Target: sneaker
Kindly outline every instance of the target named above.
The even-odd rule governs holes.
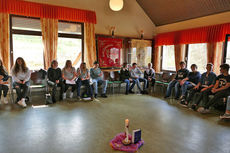
[[[82,100],[80,96],[77,96],[77,100],[79,101]]]
[[[129,93],[130,92],[126,92],[125,95],[128,95]]]
[[[165,99],[169,98],[169,96],[164,96]]]
[[[66,93],[63,93],[63,100],[66,99]]]
[[[230,114],[226,114],[226,112],[224,115],[220,116],[220,119],[230,119]]]
[[[135,93],[131,90],[129,90],[129,93],[133,94]]]
[[[184,107],[188,107],[188,104],[183,98],[180,103],[180,105]]]
[[[56,98],[54,97],[52,97],[52,102],[55,103],[56,103]]]
[[[73,98],[73,92],[70,92],[69,98]]]
[[[8,104],[8,101],[6,97],[4,97],[3,100],[4,104]]]
[[[191,109],[195,111],[196,109],[196,105],[192,104],[194,105],[191,105]]]
[[[200,109],[199,107],[197,111],[200,113],[205,114],[210,112],[210,110],[208,109],[203,108],[205,107],[200,107]]]
[[[180,100],[185,99],[185,96],[182,96],[179,98]]]
[[[95,93],[94,98],[97,98],[97,94],[96,95]]]
[[[27,106],[25,102],[25,98],[22,98],[19,102],[18,100],[18,104],[23,107],[26,107]]]
[[[106,98],[107,98],[107,95],[106,94],[102,94],[101,97]]]
[[[95,100],[94,99],[93,95],[91,98],[91,101]]]

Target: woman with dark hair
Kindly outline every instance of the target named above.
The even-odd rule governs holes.
[[[25,102],[25,98],[28,92],[28,91],[30,84],[29,80],[30,80],[31,73],[24,60],[22,57],[18,57],[11,71],[13,82],[13,86],[16,90],[17,96],[19,101],[17,103],[23,107],[25,107],[27,106]]]
[[[59,100],[62,100],[62,96],[64,88],[64,85],[62,81],[62,74],[61,70],[58,66],[58,62],[55,60],[54,59],[51,63],[51,67],[48,70],[48,84],[51,88],[52,86],[52,102],[54,103],[56,102],[56,98],[55,98],[57,87],[61,87],[60,93],[59,98],[60,96]]]
[[[63,77],[65,87],[63,95],[63,99],[66,99],[66,93],[70,85],[71,87],[72,85],[72,90],[69,96],[69,98],[73,98],[73,92],[74,92],[76,88],[76,84],[75,80],[77,75],[76,72],[75,68],[72,66],[72,62],[69,60],[67,60],[65,66],[62,70],[62,79]]]
[[[0,58],[0,101],[1,99],[1,95],[3,90],[3,101],[1,101],[2,105],[3,103],[6,104],[8,103],[7,97],[7,94],[9,89],[7,85],[5,85],[9,83],[7,81],[9,77],[7,72],[4,67],[2,63],[2,61]]]
[[[90,73],[88,69],[86,67],[86,63],[81,63],[80,68],[77,69],[78,80],[77,81],[77,93],[78,99],[82,99],[80,97],[80,91],[81,85],[85,85],[87,88],[87,90],[92,101],[94,99],[93,94],[92,88],[90,84]]]

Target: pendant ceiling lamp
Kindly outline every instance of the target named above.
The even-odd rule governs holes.
[[[123,0],[110,0],[109,3],[110,8],[114,11],[119,11],[123,8],[123,4],[124,4]]]

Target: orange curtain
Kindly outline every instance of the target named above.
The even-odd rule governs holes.
[[[93,67],[93,62],[97,59],[96,54],[95,37],[95,25],[91,23],[85,23],[84,26],[84,37],[85,47],[84,56],[84,60],[86,63],[88,67]]]
[[[56,59],[57,55],[57,51],[58,35],[58,20],[56,19],[49,19],[43,18],[41,19],[42,33],[42,37],[44,48],[44,57],[45,69],[48,69],[50,67],[51,63],[52,60]]]
[[[180,69],[179,64],[182,60],[183,62],[185,58],[185,45],[175,45],[175,59],[176,71],[178,71]]]
[[[220,68],[219,68],[222,62],[223,54],[223,43],[221,42],[217,42],[213,43],[208,43],[207,46],[207,55],[208,63],[213,63],[214,65],[213,70],[216,74],[220,74]]]
[[[17,0],[1,0],[0,3],[0,12],[4,12],[5,13],[19,15],[35,17],[44,18],[50,18],[55,19],[73,21],[80,22],[84,22],[92,23],[96,24],[96,13],[93,11],[84,10],[71,8],[64,7],[38,3],[25,1]]]
[[[225,41],[225,36],[230,33],[230,23],[225,23],[227,24],[222,24],[209,26],[191,29],[184,30],[172,32],[158,34],[155,38],[155,46],[170,45],[184,44],[203,43],[223,42]]]
[[[4,67],[6,68],[9,73],[9,64],[10,60],[9,59],[10,55],[9,48],[9,14],[4,13],[0,13],[0,56],[3,62]]]
[[[154,53],[154,65],[153,66],[156,72],[160,72],[161,70],[161,46],[157,46],[156,48],[155,46]]]

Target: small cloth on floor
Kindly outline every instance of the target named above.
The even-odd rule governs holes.
[[[123,151],[128,152],[136,152],[144,143],[144,141],[142,140],[135,144],[133,144],[127,145],[127,146],[122,143],[122,140],[124,140],[126,136],[125,133],[121,133],[117,135],[110,141],[110,146],[115,150]],[[129,140],[132,140],[132,137],[129,133]]]

